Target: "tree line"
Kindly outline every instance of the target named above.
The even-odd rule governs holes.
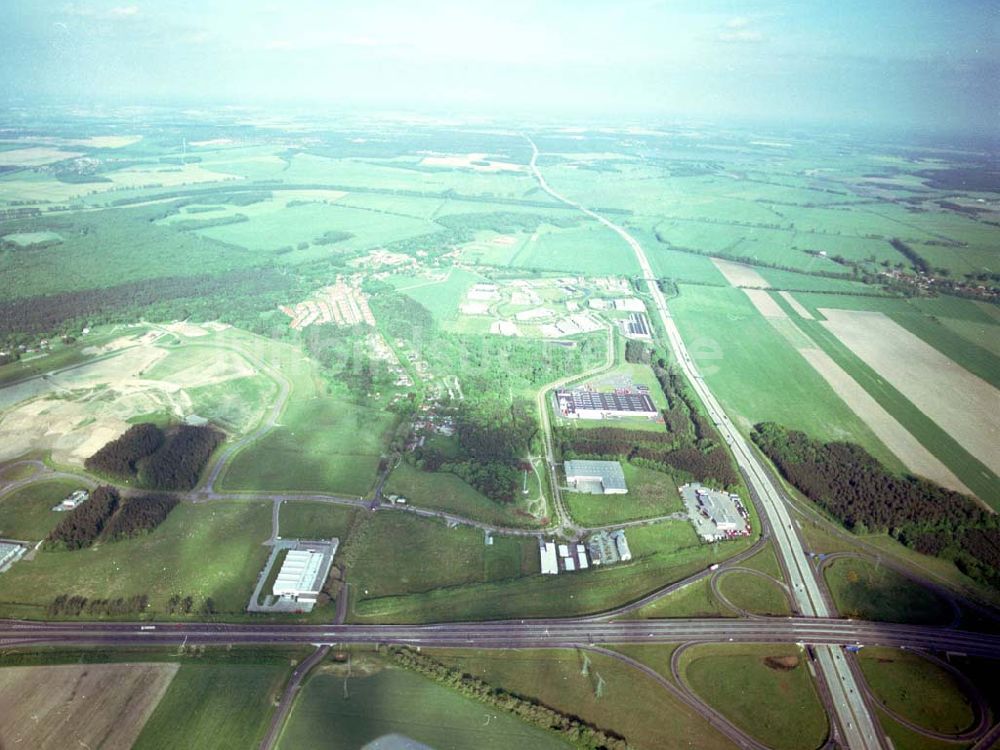
[[[212,453],[225,438],[224,434],[209,426],[180,425],[165,432],[153,423],[140,423],[131,427],[121,436],[105,445],[85,461],[85,467],[90,471],[129,483],[134,482],[149,489],[166,490],[190,490],[196,485],[201,472]]]
[[[394,663],[428,678],[465,696],[497,709],[505,711],[530,724],[556,733],[576,747],[588,750],[626,750],[630,747],[625,738],[609,730],[602,729],[578,717],[547,706],[538,701],[490,684],[476,677],[449,667],[426,655],[405,647],[392,648],[389,653]]]
[[[751,437],[785,477],[811,500],[834,516],[847,528],[858,533],[887,533],[920,552],[951,560],[965,573],[977,580],[1000,587],[1000,519],[984,510],[970,498],[921,478],[894,475],[860,445],[846,442],[822,442],[774,423],[761,423],[754,426]]]

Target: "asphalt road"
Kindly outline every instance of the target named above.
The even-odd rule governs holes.
[[[746,440],[733,424],[695,367],[678,329],[669,311],[653,270],[640,243],[622,227],[583,205],[560,194],[549,186],[537,166],[538,148],[529,137],[532,150],[530,167],[540,187],[554,198],[577,209],[619,235],[631,248],[637,260],[675,359],[684,372],[717,428],[730,447],[738,465],[759,502],[759,508],[769,524],[780,561],[787,574],[797,611],[807,616],[828,617],[834,612],[829,604],[793,525],[782,494]],[[863,690],[859,687],[854,670],[842,651],[820,647],[817,651],[819,668],[838,719],[839,728],[848,747],[860,750],[878,750],[883,747],[880,731],[876,727]]]
[[[864,644],[953,653],[995,659],[1000,657],[1000,636],[945,628],[824,618],[791,617],[745,620],[715,618],[635,621],[593,621],[586,618],[452,623],[417,625],[305,625],[197,623],[105,623],[0,621],[0,648],[21,643],[79,645],[172,645],[183,643],[205,645],[306,643],[310,644],[379,643],[419,646],[474,646],[478,648],[533,648],[572,647],[595,644],[707,642],[800,643],[816,647],[827,646],[836,654],[843,651],[838,647]]]

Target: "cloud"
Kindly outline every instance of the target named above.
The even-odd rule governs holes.
[[[107,9],[96,8],[92,6],[77,4],[68,4],[62,8],[62,13],[68,16],[82,18],[87,18],[99,20],[109,20],[128,19],[137,17],[140,12],[139,6],[134,4],[125,6],[118,6]]]
[[[137,5],[131,5],[127,6],[121,6],[110,9],[109,14],[111,17],[122,18],[132,17],[138,15],[140,10]]]
[[[749,18],[743,17],[734,17],[725,22],[725,27],[729,29],[745,29],[751,23]]]
[[[719,33],[717,37],[719,41],[727,43],[753,43],[762,42],[764,38],[763,34],[758,31],[747,29],[741,29],[734,31],[724,31]]]

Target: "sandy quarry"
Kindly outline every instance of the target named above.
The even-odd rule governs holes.
[[[53,666],[0,668],[0,747],[41,749],[86,748],[101,748],[105,750],[126,750],[133,745],[147,720],[166,691],[178,668],[178,664],[75,664]]]
[[[770,284],[754,269],[749,266],[712,257],[712,262],[732,286],[737,287],[744,286],[762,288],[769,288]]]
[[[0,447],[0,461],[8,461],[31,452],[49,452],[57,463],[79,465],[106,443],[122,434],[131,424],[130,419],[140,415],[166,412],[180,419],[195,413],[188,390],[255,375],[257,371],[239,354],[225,349],[207,350],[194,361],[181,351],[173,361],[168,350],[148,344],[123,350],[116,356],[0,390]]]
[[[1000,473],[1000,426],[996,418],[1000,410],[1000,392],[987,382],[967,371],[882,313],[828,309],[819,310],[827,319],[824,325],[858,356],[964,447],[971,454],[996,473]]]

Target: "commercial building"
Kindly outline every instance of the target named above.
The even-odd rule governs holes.
[[[681,486],[679,490],[695,530],[704,541],[711,542],[745,536],[751,534],[751,529],[748,512],[738,494],[711,489],[698,483],[692,483]]]
[[[616,461],[582,460],[569,460],[564,463],[567,482],[577,492],[593,494],[627,494],[627,488],[622,468],[620,462]]]
[[[634,417],[656,418],[659,413],[647,391],[635,393],[622,391],[610,392],[602,392],[576,389],[574,390],[558,390],[555,395],[556,403],[559,413],[566,418],[593,419],[600,419]]]

